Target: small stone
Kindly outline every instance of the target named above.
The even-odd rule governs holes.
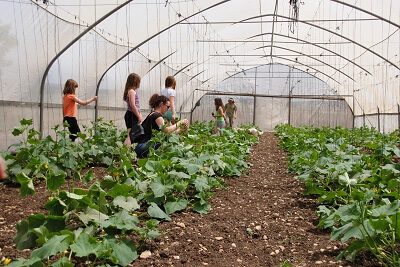
[[[261,226],[259,225],[258,225],[254,228],[258,231],[262,230],[261,229]]]
[[[279,254],[280,250],[275,250],[275,253],[278,254]]]
[[[323,252],[326,250],[322,248],[321,247],[320,251]]]
[[[265,234],[263,237],[264,240],[267,240],[267,236]]]
[[[282,252],[285,248],[286,247],[279,245],[281,246],[278,246]]]
[[[232,243],[231,246],[235,248],[237,247],[235,243]]]
[[[209,264],[205,262],[201,263],[206,266]]]
[[[172,257],[176,260],[179,260],[180,258],[180,256],[174,256]]]
[[[318,246],[318,244],[316,243],[312,244],[315,246]]]
[[[323,262],[321,261],[316,261],[315,264],[323,264]]]
[[[184,223],[180,222],[179,221],[176,225],[182,228],[185,228],[186,227]]]
[[[147,251],[143,251],[140,256],[141,259],[146,259],[150,257],[151,257],[152,254],[151,251],[145,250]]]
[[[336,246],[334,246],[333,249],[336,250],[339,248]]]
[[[223,240],[223,237],[215,237],[216,240]]]
[[[275,256],[276,255],[275,252],[271,252],[270,254],[271,256]]]
[[[237,262],[242,263],[242,260],[241,259],[237,259]]]

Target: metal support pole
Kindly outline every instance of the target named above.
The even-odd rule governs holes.
[[[192,119],[194,110],[196,107],[197,106],[193,106],[194,98],[194,94],[195,90],[194,92],[193,90],[192,95],[193,93],[192,98],[192,106],[190,116],[190,126],[192,123]]]
[[[39,126],[40,138],[44,137],[43,136],[44,118],[44,92],[45,82],[50,69],[59,57],[83,36],[104,20],[117,11],[131,2],[133,1],[131,0],[127,0],[127,1],[122,4],[121,4],[106,14],[91,25],[76,37],[59,52],[56,55],[49,63],[45,70],[41,81],[40,94],[40,117]],[[95,108],[95,112],[97,113],[98,107],[96,102]],[[98,95],[98,91],[96,91],[96,95]]]
[[[355,102],[354,89],[353,92],[353,99],[352,97],[353,105],[353,113],[352,111],[353,117],[353,123],[352,128],[356,127],[355,126],[355,120],[356,118],[354,114],[355,114]],[[365,123],[365,117],[364,119],[364,125]]]
[[[292,93],[291,84],[291,67],[289,67],[288,85],[289,92],[288,97],[288,124],[291,125],[291,97]]]
[[[377,111],[378,121],[378,130],[380,133],[380,111],[379,107],[377,107]]]
[[[364,111],[363,114],[363,126],[365,127],[366,126],[365,122],[366,116]]]
[[[400,129],[400,106],[398,103],[398,129]]]
[[[257,69],[259,68],[255,68],[255,90],[253,104],[253,123],[255,126],[256,118],[256,111],[257,95],[256,97],[257,93]]]

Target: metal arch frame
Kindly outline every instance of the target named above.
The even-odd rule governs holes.
[[[196,62],[193,62],[189,64],[182,68],[173,75],[174,76],[178,75],[178,74],[188,67],[195,63]]]
[[[306,73],[311,76],[320,81],[326,84],[327,84],[327,82],[316,76],[311,74],[312,73],[305,72],[302,70],[293,66],[281,63],[277,62],[279,63],[270,63],[259,65],[243,70],[239,72],[237,72],[222,80],[221,82],[226,80],[242,72],[261,67],[271,65],[280,65],[295,69],[304,73]],[[312,69],[325,75],[328,77],[328,75],[321,72],[320,71],[309,66],[298,62],[295,62]],[[282,57],[272,55],[275,57],[281,59],[293,61]],[[333,80],[340,85],[340,83],[332,78],[331,79]],[[336,91],[334,92],[338,95],[339,95]],[[331,86],[330,88],[333,90],[333,89]]]
[[[329,67],[330,67],[336,71],[337,71],[344,75],[353,81],[355,81],[354,79],[345,73],[329,64],[324,62],[324,61],[317,59],[314,57],[295,50],[289,49],[284,47],[273,45],[269,45],[260,47],[261,48],[266,47],[277,48],[293,52],[298,54],[301,55],[308,57],[321,63]],[[271,55],[269,56],[262,56],[264,57],[268,57],[273,56]],[[260,48],[257,48],[253,50],[256,50]],[[295,56],[297,55],[292,55]],[[296,62],[298,62],[297,60]]]
[[[128,4],[134,0],[127,0],[127,1],[113,9],[91,25],[89,27],[76,37],[69,43],[59,52],[56,55],[50,62],[47,66],[42,77],[40,91],[40,119],[39,126],[40,138],[44,137],[43,136],[43,120],[44,114],[43,116],[44,108],[44,93],[45,81],[50,69],[57,59],[69,48],[91,30],[111,15],[120,9]],[[97,96],[97,91],[96,94]]]
[[[198,76],[204,72],[206,71],[204,70],[200,72],[191,77],[188,81],[189,82],[194,79],[194,78]]]
[[[381,55],[375,52],[361,44],[341,34],[339,34],[330,30],[315,24],[300,20],[295,20],[296,22],[300,22],[322,30],[328,32],[332,34],[340,37],[355,44],[360,47],[380,58],[396,68],[400,70],[400,67],[393,63],[392,62]],[[254,19],[258,18],[274,16],[290,20],[294,20],[292,18],[280,15],[268,14],[262,14],[262,15],[251,17],[240,21],[238,22],[243,22]]]
[[[373,13],[366,10],[358,7],[354,5],[350,4],[337,0],[330,0],[330,1],[350,7],[367,14],[371,16],[373,16],[381,20],[385,21],[385,22],[394,26],[400,28],[400,25],[393,22],[389,20],[385,19],[385,18]]]
[[[152,67],[147,71],[145,75],[146,75],[157,66],[166,59],[178,51],[175,51],[171,53],[160,60]]]
[[[327,51],[353,64],[361,69],[367,73],[371,75],[372,75],[370,72],[358,64],[348,58],[341,55],[329,49],[319,45],[315,44],[314,44],[303,39],[298,38],[281,34],[273,33],[264,33],[256,35],[247,38],[245,39],[250,39],[258,37],[264,35],[274,35],[282,37],[289,38],[294,40],[298,40],[302,42],[304,43],[302,44],[307,44],[315,46],[319,48]]]
[[[186,17],[156,33],[148,38],[144,40],[134,47],[132,48],[112,64],[110,66],[102,75],[99,80],[96,87],[96,95],[98,95],[99,88],[102,81],[107,72],[124,58],[138,48],[155,37],[172,28],[184,21],[203,12],[230,1],[232,0],[224,0],[220,2],[219,2],[204,9],[194,13],[187,17]],[[96,105],[95,114],[95,121],[97,121],[98,117],[98,110]]]
[[[277,58],[284,60],[285,60],[302,65],[308,68],[312,69],[317,72],[320,73],[340,85],[341,83],[333,78],[329,75],[319,70],[308,65],[302,63],[298,61],[293,60],[286,58],[274,55],[272,55],[272,57]],[[222,80],[223,81],[241,72],[243,72],[243,70],[233,74]],[[260,66],[267,65],[267,64],[260,64],[262,65],[257,65],[251,68],[255,68]],[[275,63],[273,64],[277,64],[286,65],[286,64],[279,63]],[[313,76],[317,78],[314,74]],[[272,64],[273,63],[268,63],[268,64]],[[324,80],[319,79],[322,81]],[[326,83],[325,80],[324,82]],[[251,69],[250,67],[249,69]],[[298,69],[297,67],[296,69]]]

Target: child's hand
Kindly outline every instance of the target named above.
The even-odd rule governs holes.
[[[5,164],[3,159],[0,155],[0,180],[4,179],[8,176],[7,175],[5,171]]]
[[[98,96],[94,96],[93,99],[93,101],[97,101],[98,100]]]
[[[142,115],[143,114],[139,113],[138,121],[139,125],[142,121]]]

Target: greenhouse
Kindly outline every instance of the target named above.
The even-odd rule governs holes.
[[[359,252],[366,261],[353,266],[400,266],[399,167],[400,147],[400,1],[344,0],[214,0],[0,0],[0,7],[0,153],[5,161],[8,182],[0,182],[0,194],[9,194],[10,200],[2,199],[6,212],[0,215],[0,234],[8,232],[16,237],[0,237],[0,264],[15,266],[155,266],[218,266],[218,256],[228,266],[309,266],[314,264],[324,266],[353,265]],[[157,249],[171,215],[186,209],[202,214],[217,210],[208,202],[229,177],[243,176],[268,178],[273,174],[282,179],[275,182],[289,187],[278,194],[291,193],[294,178],[280,168],[287,163],[289,172],[297,176],[296,186],[322,205],[314,205],[320,221],[314,227],[331,228],[333,244],[326,235],[319,253],[337,247],[329,256],[311,253],[318,239],[296,259],[297,248],[288,248],[294,241],[268,244],[267,221],[241,225],[244,243],[230,240],[227,246],[211,244],[182,234],[188,240],[197,240],[197,252],[206,258],[201,261]],[[180,122],[172,132],[175,118],[160,131],[179,134],[151,134],[156,145],[167,139],[169,146],[152,147],[148,158],[143,158],[123,142],[127,134],[126,113],[132,105],[124,100],[128,77],[133,73],[140,75],[140,86],[135,89],[143,120],[153,114],[155,107],[148,101],[163,88],[167,77],[173,77],[176,82],[172,111]],[[75,80],[76,97],[82,100],[74,116],[81,127],[78,142],[70,141],[67,125],[63,124],[66,106],[64,92],[69,79]],[[14,195],[10,190],[17,187],[22,197],[41,194],[46,196],[39,208],[21,212],[21,217],[9,223],[7,215],[16,207],[9,203]],[[218,130],[218,97],[224,105],[232,98],[237,108],[233,126]],[[257,260],[232,256],[237,246],[252,247],[260,240],[263,256],[254,252]],[[282,207],[273,211],[256,206],[271,218],[285,222],[286,230],[271,230],[270,234],[288,231],[293,222],[284,217],[275,216]],[[287,213],[298,218],[317,216],[300,205]],[[265,196],[274,185],[264,184],[262,196],[280,206],[275,194]],[[173,217],[178,229],[189,230],[183,223],[193,220]],[[229,239],[221,234],[210,233],[216,243]],[[221,253],[213,258],[205,246]],[[351,214],[359,213],[363,216],[350,221]],[[21,198],[20,205],[29,205],[28,200]],[[162,103],[170,110],[170,100]],[[200,228],[208,222],[198,222]],[[150,260],[142,254],[148,251]],[[343,186],[339,190],[334,181]]]

